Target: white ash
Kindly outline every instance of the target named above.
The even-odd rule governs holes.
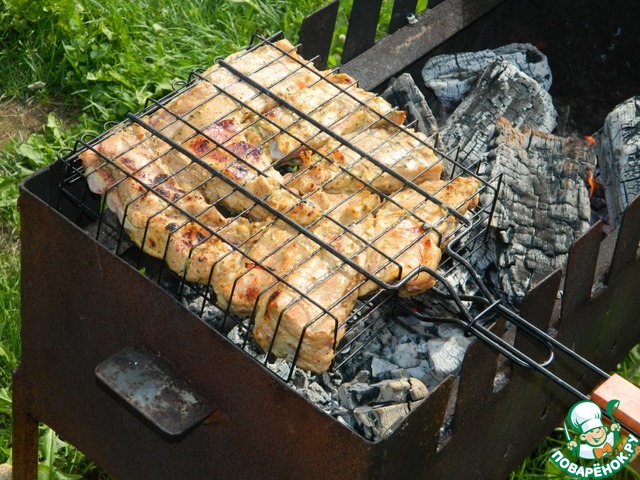
[[[411,368],[419,366],[421,360],[426,358],[428,351],[427,343],[421,342],[416,338],[405,335],[399,339],[399,341],[391,355],[392,361],[402,368]]]
[[[498,392],[504,388],[509,382],[510,378],[507,372],[501,370],[497,372],[496,376],[494,378],[493,390],[494,392]]]
[[[461,366],[467,349],[473,339],[472,337],[466,337],[463,335],[457,335],[447,338],[435,338],[428,341],[428,345],[431,356],[430,356],[433,367],[433,374],[438,378],[442,380],[451,374],[457,374]]]
[[[459,104],[473,87],[485,69],[491,64],[497,61],[506,61],[534,80],[545,90],[549,91],[552,81],[552,74],[546,56],[531,44],[520,44],[514,43],[496,49],[435,56],[428,60],[422,71],[422,76],[426,86],[432,90],[445,110],[450,112]]]
[[[467,348],[473,338],[466,337],[461,328],[453,325],[426,323],[409,316],[400,316],[363,349],[359,362],[348,363],[338,371],[317,375],[294,367],[290,384],[299,394],[366,438],[375,441],[387,434],[449,374],[458,375]],[[254,343],[246,328],[238,326],[230,331],[227,337],[261,362],[265,362],[266,357]],[[286,379],[291,371],[291,363],[283,359],[277,359],[265,365],[276,374]]]
[[[383,437],[388,433],[406,417],[420,402],[405,402],[405,403],[386,405],[357,407],[354,411],[354,416],[358,425],[365,437],[372,440]]]
[[[357,379],[352,382],[345,382],[338,389],[338,396],[343,406],[348,409],[353,410],[363,405],[368,405],[372,404],[381,405],[403,403],[420,400],[426,397],[428,391],[425,385],[420,381],[416,379],[408,378],[390,379],[371,384],[367,382],[368,378],[362,382]]]
[[[398,365],[379,357],[375,356],[371,360],[371,371],[372,375],[376,378],[390,378],[394,376],[394,372],[398,370]]]

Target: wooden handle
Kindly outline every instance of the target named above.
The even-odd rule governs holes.
[[[620,401],[619,408],[615,413],[615,417],[629,427],[640,433],[640,388],[629,382],[617,374],[614,374],[597,387],[591,394],[591,400],[598,404],[603,409],[605,409],[607,402],[611,400],[615,399]]]

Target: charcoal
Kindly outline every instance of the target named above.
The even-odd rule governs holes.
[[[337,393],[338,386],[342,383],[343,379],[341,374],[338,372],[324,372],[321,377],[321,383],[326,390],[335,396]]]
[[[286,378],[289,376],[292,366],[291,362],[283,358],[277,358],[272,362],[267,363],[268,368],[272,371],[278,376],[282,378]],[[266,354],[261,354],[256,357],[260,362],[264,362],[266,358]],[[297,368],[296,371],[305,372],[305,374],[310,374]]]
[[[432,368],[430,363],[428,359],[424,359],[415,367],[409,368],[404,370],[403,376],[411,378],[415,378],[421,381],[425,384],[427,388],[432,388],[435,384],[435,378],[431,374]]]
[[[244,348],[249,354],[255,357],[260,354],[259,350],[251,340],[253,339],[247,329],[240,326],[236,326],[228,332],[227,336],[229,340],[237,346],[242,347],[246,342],[247,344]]]
[[[437,326],[437,333],[440,338],[449,338],[460,335],[464,335],[462,328],[456,325],[448,324],[441,324]]]
[[[334,415],[337,421],[350,428],[354,430],[356,430],[358,426],[357,422],[352,414],[348,414],[344,412],[341,412]]]
[[[321,375],[316,375],[299,368],[293,368],[290,384],[301,396],[341,422],[371,440],[379,440],[391,426],[406,416],[414,403],[426,397],[430,388],[435,388],[440,381],[432,371],[427,344],[427,339],[441,331],[446,334],[452,333],[445,327],[418,321],[413,317],[405,315],[400,317],[401,322],[393,322],[367,345],[361,362],[349,362],[346,367],[338,372],[327,372]],[[265,362],[266,355],[256,346],[248,329],[237,326],[226,335],[235,344],[240,346],[260,362]],[[290,362],[282,358],[266,364],[268,368],[281,378],[287,378],[292,367]]]
[[[363,407],[359,407],[354,410],[354,417],[365,438],[372,440],[381,438],[393,428],[400,421],[408,415],[418,402],[408,403],[371,407],[367,406]]]
[[[390,379],[371,384],[354,381],[352,382],[346,382],[339,387],[338,392],[339,399],[343,407],[349,410],[353,410],[358,407],[369,405],[376,405],[414,401],[424,398],[428,392],[427,388],[423,382],[414,378],[399,378],[397,379]]]
[[[392,359],[399,367],[406,368],[410,368],[418,366],[420,364],[420,360],[425,358],[427,352],[426,343],[420,342],[416,339],[405,335],[406,336],[401,337],[392,355]]]
[[[309,388],[310,383],[309,382],[309,376],[302,373],[301,369],[297,369],[291,379],[291,383],[295,388],[299,390]]]
[[[390,378],[392,374],[398,367],[397,365],[377,356],[373,356],[371,362],[371,372],[374,378],[381,379]]]
[[[640,97],[636,96],[620,104],[606,117],[604,126],[599,136],[598,149],[601,172],[599,180],[604,186],[606,195],[610,226],[614,228],[619,224],[622,213],[628,205],[640,192]]]
[[[351,382],[344,382],[338,389],[338,398],[342,406],[348,410],[352,410],[360,405],[366,405],[373,402],[377,395],[377,391],[373,389],[372,385],[355,381]]]
[[[406,73],[395,79],[391,80],[387,89],[380,95],[386,100],[393,105],[406,112],[407,116],[407,123],[416,122],[414,128],[419,131],[428,135],[432,135],[438,133],[438,128],[436,120],[424,97],[416,85],[410,74]]]
[[[498,289],[506,294],[508,302],[517,308],[528,290],[540,280],[557,269],[564,268],[572,243],[590,227],[590,205],[587,178],[594,169],[596,161],[594,148],[590,146],[581,138],[564,138],[534,130],[526,125],[521,129],[515,128],[505,119],[499,119],[497,126],[498,134],[496,143],[482,169],[487,176],[503,175],[503,181],[492,222],[491,246],[499,267],[497,275]]]
[[[308,387],[298,389],[299,394],[300,393],[311,402],[322,407],[322,406],[331,404],[331,393],[326,391],[320,384],[316,382],[311,382]]]
[[[496,133],[496,122],[501,116],[515,127],[520,128],[527,125],[539,131],[549,133],[553,131],[556,125],[557,114],[550,96],[538,83],[507,62],[496,62],[489,66],[482,75],[476,87],[452,114],[441,130],[440,138],[447,150],[452,150],[459,147],[459,160],[463,165],[472,166],[485,158]]]
[[[436,338],[430,339],[427,343],[430,361],[433,367],[433,374],[439,379],[443,379],[448,375],[458,373],[465,355],[467,349],[472,340],[470,337],[466,337],[462,333],[446,338]]]
[[[552,82],[552,74],[546,56],[531,44],[519,44],[515,43],[491,50],[440,55],[429,59],[422,70],[422,76],[426,86],[432,90],[438,99],[445,111],[452,111],[473,87],[487,67],[497,61],[506,61],[537,82],[544,90],[548,91]]]
[[[366,370],[360,370],[357,374],[354,379],[354,381],[362,383],[368,383],[371,376],[370,372]]]

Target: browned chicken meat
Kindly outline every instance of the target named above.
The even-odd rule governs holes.
[[[317,372],[326,371],[332,362],[336,345],[344,334],[345,321],[352,310],[358,295],[358,286],[362,283],[363,275],[338,257],[308,237],[300,234],[280,255],[279,273],[285,279],[261,294],[255,317],[254,337],[261,347],[279,356],[294,360],[298,366]],[[328,215],[310,228],[310,233],[362,268],[366,262],[366,244],[370,241],[373,230],[374,218],[371,212],[379,203],[379,198],[365,189],[356,194],[334,198],[340,202],[330,210]]]
[[[400,296],[412,296],[423,292],[435,285],[435,280],[426,270],[416,274],[416,269],[425,268],[435,270],[440,263],[441,249],[458,224],[456,218],[445,208],[432,201],[417,191],[406,187],[385,201],[376,214],[375,223],[375,238],[367,257],[367,270],[375,275],[377,279],[388,284],[394,283],[409,276],[399,291]],[[441,180],[424,182],[418,186],[439,200],[445,205],[462,214],[477,204],[477,194],[480,182],[474,178],[458,177],[449,183]],[[359,295],[364,296],[380,288],[375,281],[369,280],[360,288]]]
[[[401,281],[400,296],[414,295],[431,287],[434,281],[425,269],[437,269],[442,247],[459,223],[452,210],[463,214],[477,202],[478,181],[472,179],[440,180],[443,166],[424,135],[402,126],[406,115],[376,95],[362,89],[346,74],[320,72],[300,56],[289,42],[283,40],[237,52],[203,73],[145,116],[114,129],[80,155],[90,190],[104,196],[106,205],[115,213],[133,242],[187,280],[212,287],[219,306],[235,315],[252,318],[254,339],[264,350],[295,361],[298,366],[320,373],[330,366],[357,297]],[[434,202],[406,184],[413,183],[438,200]],[[277,96],[278,100],[256,88],[253,82]]]

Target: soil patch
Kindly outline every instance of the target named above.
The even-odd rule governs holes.
[[[17,100],[0,101],[0,150],[3,150],[8,143],[14,139],[20,139],[25,140],[31,133],[42,132],[43,128],[47,121],[47,117],[50,112],[55,112],[57,117],[62,120],[64,124],[68,124],[72,122],[74,117],[73,112],[66,108],[54,104],[48,105],[44,105],[37,101],[29,101],[25,102]]]

